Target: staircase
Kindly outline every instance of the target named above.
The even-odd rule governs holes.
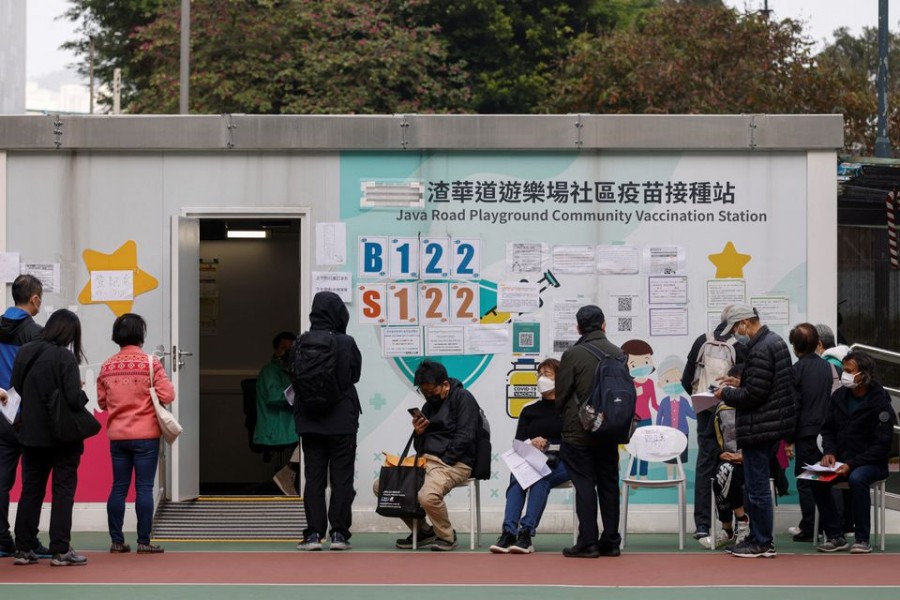
[[[302,532],[306,525],[302,499],[295,496],[202,496],[194,500],[183,502],[163,502],[157,507],[153,528],[153,540],[158,541],[266,541],[297,540],[302,537]]]

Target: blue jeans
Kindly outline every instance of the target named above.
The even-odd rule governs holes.
[[[633,461],[630,473],[630,476],[633,477],[637,475],[646,477],[648,474],[648,463],[649,462],[637,459]],[[638,428],[652,425],[652,420],[648,418],[640,420],[636,423],[635,428]]]
[[[863,542],[869,542],[871,525],[870,520],[870,484],[887,478],[888,470],[886,465],[863,465],[853,469],[847,479],[850,489],[852,511],[854,519],[854,541],[858,543]],[[840,482],[840,477],[837,481],[829,482],[813,482],[813,495],[818,509],[822,517],[822,525],[828,539],[839,538],[843,536],[841,521],[831,489],[833,483]]]
[[[559,460],[548,475],[533,484],[526,492],[512,475],[510,479],[510,483],[506,495],[506,503],[503,526],[503,531],[516,535],[520,529],[527,529],[532,536],[536,535],[536,530],[547,503],[548,497],[551,489],[569,480],[570,478],[562,461]],[[522,517],[522,511],[526,506],[526,494],[527,496],[527,507]]]
[[[745,508],[750,520],[750,532],[748,542],[766,547],[773,542],[773,512],[770,485],[770,460],[776,450],[778,442],[772,441],[741,448],[743,457],[744,483],[746,498]]]
[[[153,519],[153,487],[157,469],[160,439],[139,439],[135,440],[110,440],[113,475],[113,485],[107,502],[108,528],[112,543],[124,543],[123,527],[126,498],[134,472],[136,497],[135,506],[137,517],[137,535],[139,544],[149,544]]]

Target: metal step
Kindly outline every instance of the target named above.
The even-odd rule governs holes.
[[[202,496],[194,500],[182,502],[163,502],[157,507],[153,528],[153,539],[158,541],[213,540],[236,540],[243,541],[266,540],[296,540],[302,537],[302,532],[306,525],[302,499],[297,497],[223,496]]]

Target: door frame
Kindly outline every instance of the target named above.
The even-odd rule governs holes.
[[[302,331],[308,328],[308,307],[310,302],[311,280],[309,276],[311,264],[311,231],[312,209],[308,207],[183,207],[173,216],[200,221],[218,219],[300,219],[299,262],[299,320]],[[177,500],[173,495],[173,491],[179,487],[177,484],[181,471],[180,465],[185,456],[174,447],[172,451],[166,452],[165,463],[159,474],[167,479],[159,481],[168,500]],[[168,349],[177,344],[180,348],[177,316],[178,312],[179,298],[175,297],[181,286],[177,285],[178,272],[174,271],[170,273],[169,300],[170,326]],[[178,239],[170,239],[171,264],[177,265],[179,256]],[[199,347],[194,350],[198,366],[200,358]],[[174,366],[177,357],[171,357]],[[194,371],[199,376],[199,368]],[[199,297],[195,300],[199,303]]]

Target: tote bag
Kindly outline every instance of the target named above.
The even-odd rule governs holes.
[[[410,438],[397,462],[396,466],[387,464],[381,468],[379,480],[379,492],[376,509],[376,513],[385,517],[408,518],[424,518],[425,514],[418,501],[418,493],[424,482],[425,470],[416,459],[411,465],[405,460],[413,440],[414,433]]]
[[[152,355],[147,354],[150,374],[150,386],[149,390],[152,403],[154,407],[162,436],[169,445],[174,443],[183,430],[183,428],[175,418],[173,414],[160,403],[153,381],[153,362]]]

